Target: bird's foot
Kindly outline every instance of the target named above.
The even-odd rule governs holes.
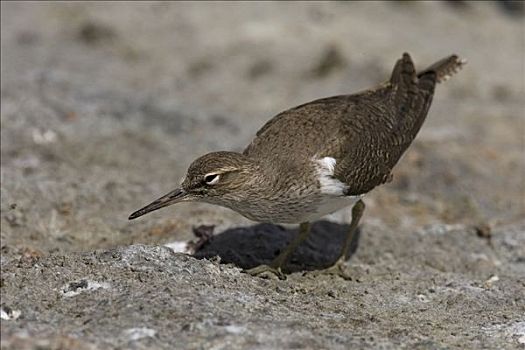
[[[285,274],[281,271],[281,267],[279,266],[275,267],[268,265],[259,265],[259,266],[246,270],[243,271],[253,276],[259,276],[257,277],[267,278],[271,276],[272,274],[281,280],[285,280],[286,278]]]
[[[346,259],[345,257],[341,257],[331,266],[322,270],[310,271],[312,272],[308,273],[315,277],[322,275],[330,275],[334,276],[334,275],[342,278],[345,280],[352,280],[352,278],[350,274],[346,271]]]

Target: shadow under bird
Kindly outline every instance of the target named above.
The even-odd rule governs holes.
[[[339,256],[334,265],[323,271],[344,276],[343,265],[347,259],[351,241],[365,208],[362,196],[377,186],[390,181],[392,169],[412,142],[423,124],[432,101],[436,84],[447,79],[467,63],[454,55],[442,59],[421,72],[417,72],[409,54],[404,53],[395,65],[389,81],[383,83],[375,88],[354,94],[329,97],[313,101],[282,112],[267,122],[257,133],[255,138],[242,153],[221,151],[209,153],[195,160],[190,166],[180,187],[130,215],[129,219],[134,219],[147,213],[179,202],[198,201],[227,207],[254,221],[277,223],[300,223],[299,233],[285,249],[268,265],[261,265],[246,271],[251,274],[273,273],[283,279],[282,267],[295,249],[308,235],[311,222],[345,207],[353,205],[350,228]]]

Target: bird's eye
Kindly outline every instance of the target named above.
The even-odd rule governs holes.
[[[211,173],[213,174],[209,174],[205,175],[204,180],[206,184],[211,185],[215,184],[218,182],[219,178],[219,174],[217,174]]]

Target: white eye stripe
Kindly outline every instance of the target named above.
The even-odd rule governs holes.
[[[220,175],[215,173],[209,173],[204,176],[204,181],[205,179],[206,184],[211,185],[215,184],[219,181]]]

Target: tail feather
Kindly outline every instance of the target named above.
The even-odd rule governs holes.
[[[395,134],[399,135],[399,142],[403,144],[409,144],[417,134],[425,119],[432,100],[436,84],[440,78],[450,74],[456,69],[458,60],[452,56],[438,62],[419,74],[416,74],[415,68],[410,56],[408,53],[404,53],[401,59],[397,61],[392,73],[390,81],[392,88],[392,102],[396,112],[396,127]]]
[[[402,89],[412,87],[410,86],[415,86],[417,82],[414,64],[409,54],[405,52],[402,57],[396,63],[392,73],[390,81],[393,86],[398,86]]]
[[[408,134],[408,131],[414,123],[421,105],[421,92],[413,61],[408,53],[404,53],[402,57],[395,64],[390,81],[392,88],[392,104],[396,111],[396,124],[400,134]]]
[[[417,74],[418,98],[419,103],[416,103],[415,113],[416,119],[412,127],[411,133],[414,137],[420,129],[425,119],[431,104],[436,83],[444,82],[457,72],[466,64],[466,60],[461,59],[456,55],[451,55],[438,61],[426,69]]]
[[[454,54],[440,60],[421,72],[418,73],[418,78],[422,77],[426,74],[433,72],[436,74],[436,81],[439,83],[443,82],[447,80],[461,69],[467,62],[465,59],[461,59],[456,55]]]
[[[402,57],[396,63],[391,76],[390,82],[393,88],[393,92],[392,97],[394,106],[396,106],[398,110],[398,115],[402,115],[404,117],[412,108],[418,93],[418,81],[413,61],[408,53],[404,53]]]

